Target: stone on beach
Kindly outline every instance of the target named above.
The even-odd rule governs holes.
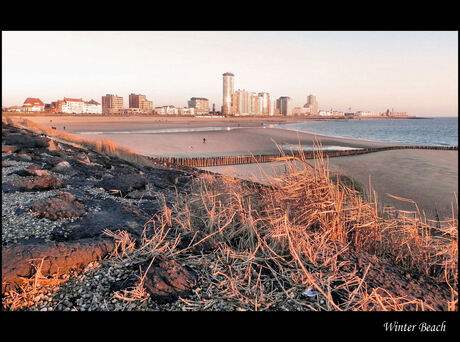
[[[13,145],[2,145],[2,153],[14,153],[20,149],[17,146]]]
[[[41,191],[48,190],[60,187],[62,183],[60,179],[54,176],[47,174],[43,174],[43,175],[30,178],[13,181],[8,184],[8,185],[13,188],[9,190],[16,191],[22,191],[20,192],[29,191]]]
[[[33,136],[29,134],[28,135],[22,134],[11,134],[2,138],[4,145],[14,145],[20,148],[45,148],[49,146],[49,141],[50,139],[38,136]]]
[[[103,180],[99,183],[100,187],[101,187],[113,194],[118,195],[124,196],[129,193],[136,190],[145,190],[147,185],[147,181],[144,176],[137,174],[124,174],[120,175],[117,175],[111,178],[107,178]]]
[[[41,276],[54,276],[64,274],[71,269],[82,269],[89,263],[96,260],[100,260],[114,249],[115,245],[113,239],[102,238],[98,239],[88,239],[72,242],[48,242],[24,244],[18,244],[2,247],[2,293],[23,284],[25,279],[32,277],[36,272],[35,270],[37,266],[33,264],[33,260],[44,260],[40,268],[40,261],[38,264]]]
[[[148,270],[144,267],[143,272],[147,272],[144,285],[147,290],[155,301],[162,303],[174,301],[179,297],[185,297],[190,294],[192,289],[196,286],[198,278],[195,272],[192,270],[182,266],[174,260],[169,260],[159,255]]]
[[[62,192],[56,196],[51,198],[46,199],[42,201],[36,202],[31,208],[33,213],[38,216],[46,218],[52,220],[56,220],[66,218],[78,217],[83,215],[86,212],[83,204],[75,200],[75,197],[71,194],[66,192]]]
[[[87,154],[85,153],[80,153],[76,155],[76,160],[84,164],[90,164],[91,162]]]
[[[58,143],[57,143],[53,140],[49,140],[48,144],[49,142],[48,150],[53,151],[60,151],[62,150]]]
[[[41,176],[50,175],[48,171],[44,170],[43,170],[37,165],[33,165],[24,171],[30,175],[39,176]]]
[[[53,171],[65,171],[70,169],[71,167],[70,163],[66,161],[60,161],[53,167]]]

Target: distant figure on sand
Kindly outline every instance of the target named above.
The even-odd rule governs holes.
[[[203,138],[203,143],[206,143],[206,138]]]
[[[63,128],[64,131],[66,129],[64,125]]]
[[[190,150],[193,150],[194,148],[191,144],[189,147]]]

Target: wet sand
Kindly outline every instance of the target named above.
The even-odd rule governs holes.
[[[316,137],[320,138],[323,146],[331,146],[360,148],[384,146],[391,146],[392,144],[319,136],[313,134],[273,128],[276,123],[251,119],[227,121],[223,120],[205,121],[168,121],[162,122],[149,120],[141,121],[129,120],[125,122],[104,120],[77,121],[78,118],[72,117],[73,121],[67,122],[58,121],[55,117],[51,123],[47,117],[40,120],[32,119],[48,127],[56,126],[58,130],[63,130],[64,124],[66,132],[76,134],[86,138],[95,140],[106,138],[142,154],[152,156],[199,157],[250,154],[273,154],[279,152],[277,145],[290,145],[295,148],[300,142],[303,147],[312,147]],[[203,138],[207,140],[203,144]]]
[[[151,118],[95,118],[61,117],[55,118],[45,117],[29,118],[48,127],[54,126],[60,130],[66,125],[66,132],[76,134],[89,139],[106,138],[144,155],[185,157],[216,156],[248,154],[268,154],[279,153],[276,144],[298,146],[299,142],[305,147],[312,146],[315,139],[319,138],[323,147],[332,146],[361,148],[387,146],[393,144],[328,137],[273,128],[267,120],[258,120],[246,118],[226,120],[196,119],[188,119],[157,121]],[[387,193],[414,200],[427,215],[434,218],[437,213],[441,219],[452,216],[452,202],[458,190],[458,151],[424,150],[393,150],[353,156],[330,158],[330,166],[332,171],[341,173],[354,179],[365,186],[369,183],[369,176],[372,184],[382,202],[406,210],[414,210],[414,205],[392,199]],[[259,180],[264,178],[257,165],[240,165],[236,167],[228,166],[205,168],[213,171],[230,173],[233,168],[241,178],[248,178],[251,173],[258,174]],[[273,163],[261,164],[264,170],[272,170]],[[153,133],[164,129],[176,131],[167,133]],[[455,215],[459,214],[454,201]],[[133,135],[130,131],[144,131]]]
[[[411,211],[415,210],[414,204],[394,199],[389,194],[415,201],[422,212],[423,210],[429,219],[434,219],[438,216],[441,220],[452,217],[452,203],[454,210],[454,217],[458,217],[457,202],[454,195],[458,193],[458,151],[422,150],[392,150],[352,156],[329,158],[329,167],[332,173],[342,174],[352,178],[368,191],[370,185],[377,192],[379,204],[383,206],[392,206],[399,209]],[[202,168],[210,171],[227,174],[246,179],[268,182],[270,177],[283,173],[285,169],[282,163],[272,163],[211,167]]]

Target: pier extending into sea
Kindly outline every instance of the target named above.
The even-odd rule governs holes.
[[[155,157],[145,156],[149,159],[158,163],[172,163],[178,165],[193,167],[204,167],[230,165],[273,162],[288,158],[298,158],[302,157],[306,159],[313,159],[318,154],[319,150],[317,151],[293,151],[288,153],[249,155],[212,156],[210,157]],[[458,146],[435,146],[413,145],[402,146],[396,146],[378,147],[336,151],[332,150],[326,150],[322,151],[323,156],[332,157],[336,157],[356,155],[390,150],[405,149],[447,150],[458,150]]]

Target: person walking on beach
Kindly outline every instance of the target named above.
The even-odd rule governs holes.
[[[206,138],[203,138],[203,143],[206,143]]]

